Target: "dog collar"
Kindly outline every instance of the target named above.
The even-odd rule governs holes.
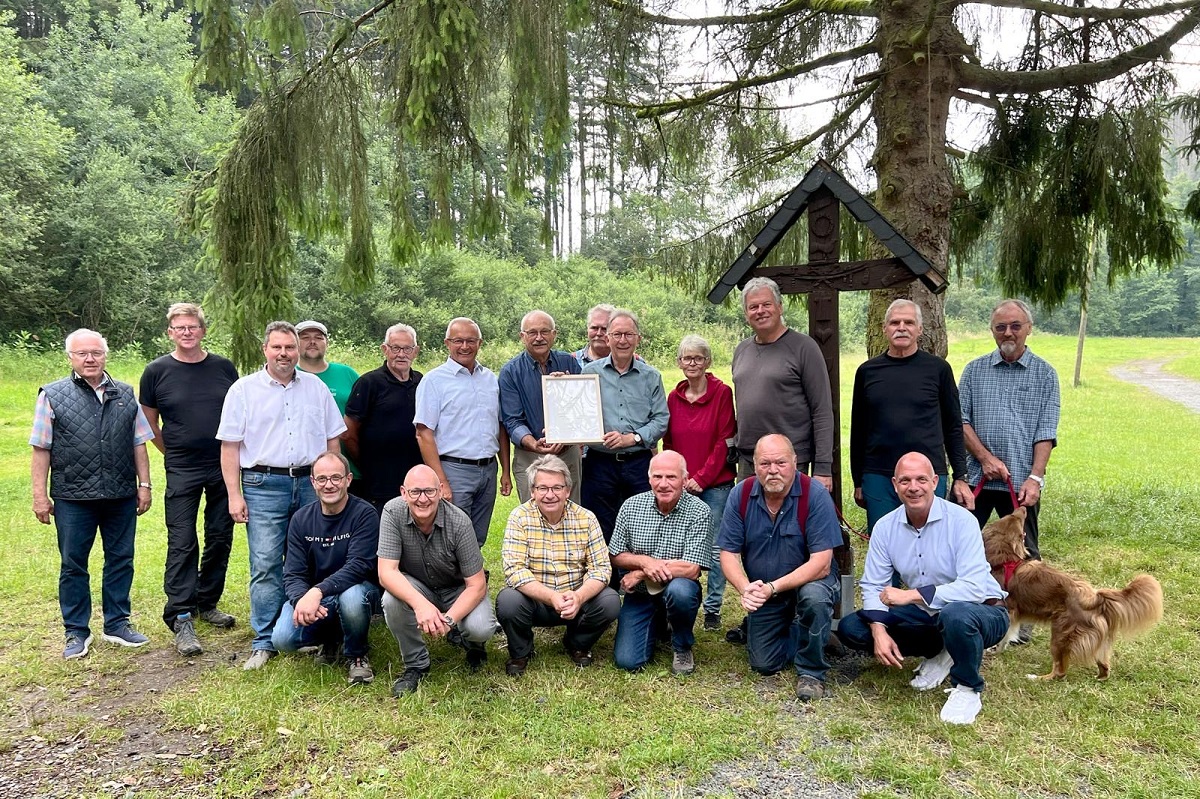
[[[1025,561],[1010,561],[1003,564],[1003,583],[1002,587],[1006,590],[1008,585],[1016,571],[1023,563]]]

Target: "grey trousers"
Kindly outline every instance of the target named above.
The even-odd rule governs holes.
[[[431,662],[430,655],[422,633],[417,626],[416,616],[411,606],[388,592],[384,592],[382,606],[387,625],[400,648],[406,669],[429,670]],[[469,644],[482,647],[499,629],[491,603],[486,595],[465,618],[456,622],[464,640]],[[412,576],[404,574],[411,585],[441,611],[445,612],[465,589],[465,583],[450,588],[433,590]]]

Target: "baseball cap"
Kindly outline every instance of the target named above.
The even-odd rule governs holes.
[[[325,325],[315,320],[307,320],[296,325],[296,332],[298,334],[307,330],[314,329],[318,330],[328,338],[328,331]]]

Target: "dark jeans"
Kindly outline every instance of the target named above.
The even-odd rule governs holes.
[[[649,491],[648,472],[651,453],[647,451],[615,456],[598,452],[593,447],[583,461],[582,505],[595,514],[599,522],[606,542],[610,540],[618,511],[625,500],[637,494]]]
[[[366,656],[368,648],[368,635],[372,614],[380,610],[380,588],[368,581],[351,586],[339,595],[322,597],[321,605],[328,611],[326,617],[308,626],[299,626],[293,621],[294,605],[289,601],[285,602],[272,631],[272,644],[277,652],[294,652],[301,647],[336,643],[340,638],[343,644],[343,653],[347,660]]]
[[[1011,514],[1014,510],[1011,496],[1007,490],[984,489],[975,500],[975,508],[973,512],[981,527],[985,526],[994,511],[999,518]],[[1025,544],[1029,554],[1029,559],[1040,560],[1040,551],[1038,545],[1038,517],[1040,502],[1027,508],[1027,514],[1025,522]]]
[[[91,600],[88,562],[98,529],[101,537],[104,556],[102,583],[102,603],[104,618],[104,632],[113,633],[127,623],[131,612],[130,593],[134,572],[134,551],[137,499],[131,496],[127,498],[96,500],[54,500],[54,517],[61,560],[59,583],[59,601],[66,634],[90,635]]]
[[[510,659],[529,657],[533,649],[533,627],[565,626],[563,645],[569,651],[589,651],[618,616],[621,600],[615,591],[607,587],[581,607],[575,618],[569,621],[562,619],[554,609],[510,587],[504,587],[496,597],[496,616],[506,635]]]
[[[167,547],[164,577],[164,590],[167,599],[163,612],[163,620],[172,631],[176,617],[184,613],[197,614],[217,607],[224,590],[227,568],[232,545],[234,524],[228,510],[228,497],[219,463],[207,467],[171,468],[166,471],[165,518],[167,530]],[[198,538],[197,520],[202,494],[205,498],[204,519],[204,544],[202,554]]]
[[[893,607],[890,611],[893,621],[887,625],[887,630],[904,656],[933,657],[945,649],[953,660],[950,675],[952,685],[964,685],[976,691],[983,691],[984,683],[979,671],[984,650],[1000,641],[1009,629],[1008,610],[1002,605],[987,605],[971,602],[951,602],[933,617],[915,605]],[[837,633],[844,645],[852,649],[874,653],[874,642],[869,622],[860,611],[842,619]]]
[[[701,589],[698,580],[677,577],[667,583],[662,593],[655,595],[643,593],[626,593],[620,610],[614,642],[614,662],[618,668],[634,671],[643,667],[653,655],[660,615],[664,615],[670,626],[673,652],[691,651],[695,641],[693,630],[701,599]]]
[[[780,672],[791,662],[798,674],[811,676],[823,682],[829,666],[823,653],[831,632],[833,612],[838,603],[840,591],[826,582],[810,582],[795,590],[781,592],[748,616],[747,649],[751,668],[758,673],[768,675]]]

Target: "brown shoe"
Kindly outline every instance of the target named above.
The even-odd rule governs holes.
[[[519,677],[523,675],[527,669],[529,657],[517,658],[510,658],[506,661],[505,671],[508,676]]]
[[[569,650],[568,653],[571,660],[580,668],[585,668],[591,666],[594,660],[591,652],[586,650]]]

